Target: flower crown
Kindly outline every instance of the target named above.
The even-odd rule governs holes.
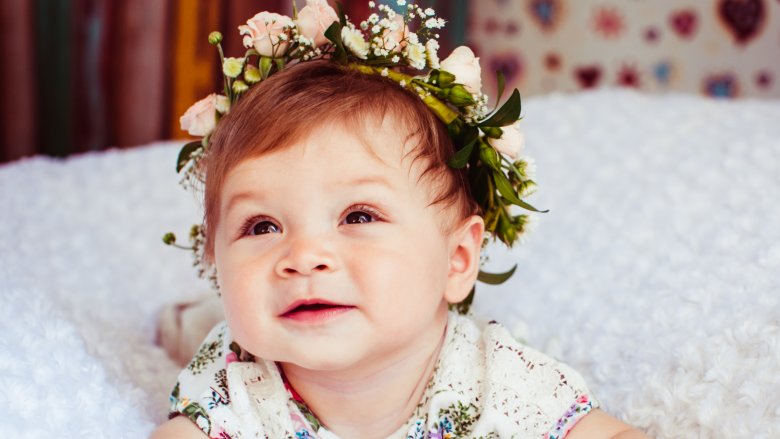
[[[417,95],[446,126],[456,151],[448,165],[455,169],[466,168],[472,195],[481,207],[485,225],[483,249],[491,237],[511,246],[527,231],[530,217],[526,214],[512,215],[509,206],[516,205],[530,211],[541,212],[523,200],[535,191],[533,159],[519,156],[524,138],[519,128],[521,104],[519,91],[515,89],[504,104],[489,111],[486,95],[482,93],[479,61],[468,47],[460,46],[441,62],[438,56],[438,31],[446,23],[430,8],[425,9],[404,0],[396,0],[397,8],[368,2],[374,12],[357,26],[348,20],[339,3],[337,12],[324,0],[309,0],[299,12],[293,0],[293,18],[266,11],[257,14],[238,28],[248,51],[241,57],[225,57],[221,46],[222,34],[212,31],[207,40],[218,49],[224,77],[223,96],[213,93],[190,107],[180,120],[182,130],[202,139],[184,145],[178,156],[176,170],[184,173],[183,185],[194,187],[193,182],[204,182],[202,167],[197,165],[208,149],[210,135],[219,121],[249,88],[290,65],[315,59],[327,59],[366,74],[386,77]],[[164,243],[193,251],[199,276],[209,278],[218,291],[215,269],[207,264],[203,256],[205,238],[202,227],[195,225],[190,232],[191,247],[178,246],[173,232],[163,236]],[[514,273],[516,266],[504,273],[487,273],[480,270],[478,280],[491,284],[501,284]],[[465,315],[475,295],[473,289],[467,299],[452,306]],[[505,80],[501,72],[497,72],[498,102],[503,92]],[[483,254],[480,265],[487,261]],[[416,76],[406,73],[420,71]],[[410,30],[416,23],[417,31]]]

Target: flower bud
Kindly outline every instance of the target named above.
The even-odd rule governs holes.
[[[171,232],[167,232],[163,237],[163,241],[166,245],[170,245],[175,244],[176,240],[176,239],[175,235]]]
[[[464,107],[469,105],[473,105],[475,102],[470,92],[462,85],[459,84],[449,89],[448,98],[449,102],[450,102],[457,107]]]
[[[247,91],[249,87],[244,81],[240,80],[237,80],[233,82],[232,88],[235,93],[240,94],[241,94]]]
[[[501,137],[503,133],[502,129],[498,127],[480,127],[480,129],[484,132],[486,136],[490,138],[497,139],[501,138]]]
[[[222,39],[222,35],[219,31],[214,31],[209,34],[208,38],[208,42],[213,45],[217,45],[221,43]]]

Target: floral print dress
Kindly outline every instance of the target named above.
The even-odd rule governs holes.
[[[573,369],[515,340],[504,327],[492,321],[482,330],[469,318],[450,312],[444,343],[432,377],[412,417],[387,439],[508,438],[563,438],[576,422],[599,405],[589,392],[582,377]],[[251,438],[338,439],[317,418],[286,380],[275,362],[255,358],[232,340],[226,323],[222,322],[211,331],[188,366],[182,371],[171,395],[170,417],[184,415],[194,422],[208,437],[226,439]]]

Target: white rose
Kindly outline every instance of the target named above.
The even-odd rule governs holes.
[[[280,14],[264,11],[257,14],[248,21],[246,25],[242,25],[238,27],[241,35],[244,35],[243,43],[246,48],[254,48],[261,56],[274,56],[278,57],[284,54],[289,44],[289,30],[295,25],[291,18]]]
[[[201,137],[205,136],[213,130],[216,124],[216,115],[217,95],[213,93],[193,104],[180,118],[180,126],[183,131],[187,131],[190,135]]]
[[[323,45],[329,41],[323,34],[333,22],[338,21],[338,17],[334,9],[324,0],[307,0],[307,5],[298,12],[296,23],[298,28],[299,34],[311,41],[316,48]]]
[[[490,143],[497,151],[513,160],[515,160],[523,150],[525,139],[525,135],[520,129],[519,125],[520,121],[518,120],[511,125],[502,128],[503,135],[498,139],[490,139]]]
[[[445,59],[440,62],[441,69],[456,76],[455,82],[462,84],[473,94],[477,94],[481,93],[481,70],[478,57],[477,59],[470,48],[466,46],[459,46]]]

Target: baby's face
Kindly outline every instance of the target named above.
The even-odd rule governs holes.
[[[215,233],[215,257],[226,315],[234,337],[243,348],[260,357],[318,370],[337,370],[373,364],[388,355],[402,355],[440,336],[446,323],[450,241],[442,233],[439,206],[429,206],[433,191],[417,181],[424,163],[401,157],[414,143],[402,148],[403,133],[387,121],[371,132],[372,148],[367,148],[357,137],[335,124],[317,130],[307,138],[287,148],[241,162],[228,174],[223,188],[219,224]]]

